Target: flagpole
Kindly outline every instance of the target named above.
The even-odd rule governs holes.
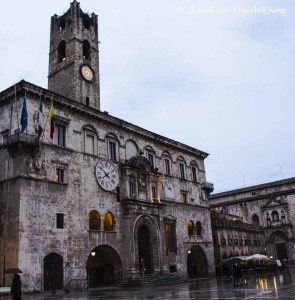
[[[44,135],[46,128],[48,120],[48,118],[50,111],[51,106],[53,102],[53,96],[52,94],[51,101],[49,106],[49,110],[48,115],[47,115],[45,124],[44,129],[42,135],[41,142],[43,142]]]
[[[17,117],[18,131],[20,130],[20,126],[18,125],[20,125],[19,112],[18,107],[16,111],[17,111]],[[15,90],[15,96],[16,104],[17,104],[16,89]]]

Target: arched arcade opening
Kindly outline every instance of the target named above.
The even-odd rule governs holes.
[[[188,251],[187,256],[187,265],[188,277],[191,278],[207,277],[208,275],[208,263],[207,258],[205,253],[201,247],[196,245],[196,246],[191,247]]]
[[[91,251],[88,257],[86,264],[87,279],[88,283],[88,288],[93,288],[98,287],[115,285],[122,280],[123,276],[123,269],[121,259],[119,255],[116,250],[111,247],[106,245],[102,245],[95,248]]]
[[[287,259],[288,261],[288,257],[287,244],[289,240],[287,235],[283,232],[278,230],[279,231],[276,231],[271,234],[269,239],[270,243],[274,245],[274,249],[273,247],[275,253],[273,253],[275,258],[279,260],[282,260]]]

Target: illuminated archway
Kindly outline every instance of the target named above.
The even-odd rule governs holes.
[[[187,256],[187,265],[188,277],[191,278],[207,277],[208,275],[208,263],[206,255],[204,251],[201,247],[196,245],[189,249]]]
[[[123,279],[123,269],[121,259],[119,255],[115,249],[111,247],[106,245],[102,245],[95,248],[91,251],[88,257],[86,264],[87,275],[88,285],[89,288],[93,288],[103,286],[109,286],[117,284],[119,280]]]

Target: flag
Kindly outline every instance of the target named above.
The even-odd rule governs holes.
[[[37,128],[38,134],[38,138],[40,138],[40,136],[41,136],[44,129],[43,124],[43,116],[42,103],[42,99],[40,95],[40,101],[39,105],[38,118]]]
[[[54,126],[55,128],[54,119],[54,112],[53,101],[50,108],[49,116],[48,117],[48,121],[50,125],[50,137],[53,141],[54,131]]]
[[[21,124],[21,132],[24,132],[26,130],[28,123],[28,114],[26,102],[26,96],[24,96],[22,108],[21,115],[20,126]]]

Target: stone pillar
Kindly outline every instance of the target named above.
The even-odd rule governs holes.
[[[123,232],[124,238],[124,246],[126,255],[125,260],[124,281],[130,282],[134,281],[140,277],[138,264],[136,261],[137,253],[135,253],[135,249],[136,249],[135,245],[133,227],[133,219],[131,214],[128,214],[124,216],[124,234]]]

